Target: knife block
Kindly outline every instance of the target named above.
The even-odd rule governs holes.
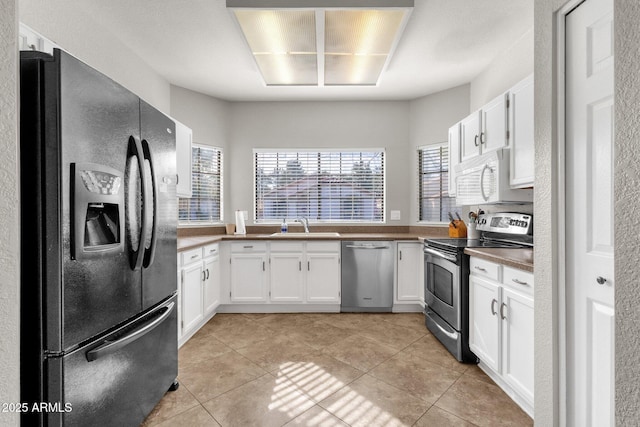
[[[467,229],[464,221],[458,220],[454,220],[449,223],[449,230],[448,228],[449,237],[454,238],[463,238],[467,237]]]

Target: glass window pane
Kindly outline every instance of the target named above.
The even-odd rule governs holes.
[[[193,145],[192,150],[192,198],[180,198],[178,205],[178,215],[180,223],[196,223],[200,224],[211,223],[218,223],[222,221],[221,212],[222,170],[222,153],[220,149],[207,146]]]
[[[418,152],[418,167],[419,175],[418,180],[419,190],[418,194],[419,202],[419,220],[433,222],[447,222],[447,212],[456,210],[455,198],[448,195],[448,147],[444,144],[422,148]]]
[[[258,222],[266,222],[288,218],[306,217],[316,221],[345,221],[384,222],[384,151],[361,152],[357,151],[272,151],[255,151],[256,218]]]

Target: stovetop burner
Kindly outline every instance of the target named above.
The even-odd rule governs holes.
[[[462,248],[524,248],[529,246],[527,245],[514,242],[509,242],[485,239],[448,238],[441,239],[429,239],[425,240],[425,245],[435,247]]]
[[[533,247],[533,228],[532,217],[530,214],[508,213],[483,214],[478,217],[477,226],[480,235],[480,239],[454,238],[425,239],[425,247],[439,248],[439,249],[451,252],[456,251],[461,251],[465,248],[529,248]]]

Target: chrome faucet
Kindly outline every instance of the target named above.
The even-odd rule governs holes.
[[[307,218],[306,217],[302,217],[297,219],[296,218],[296,222],[300,222],[304,227],[304,231],[305,233],[309,233],[309,222]]]

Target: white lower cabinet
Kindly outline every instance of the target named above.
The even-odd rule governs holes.
[[[255,241],[257,242],[230,243],[229,270],[229,297],[228,301],[229,305],[246,304],[268,304],[274,306],[280,304],[301,306],[297,310],[304,310],[304,306],[315,304],[340,304],[341,281],[340,268],[340,241],[269,241]],[[273,307],[264,309],[273,311]]]
[[[306,301],[309,303],[327,303],[340,304],[341,300],[341,287],[340,242],[308,242],[306,245]]]
[[[479,278],[471,274],[469,281],[470,291],[469,318],[471,322],[469,342],[471,350],[489,367],[498,372],[500,369],[500,350],[501,346],[500,339],[500,319],[498,315],[498,310],[500,303],[500,286],[487,280]]]
[[[206,246],[204,249],[205,257],[203,262],[204,274],[203,297],[203,305],[204,315],[207,316],[213,314],[220,303],[220,283],[221,279],[220,272],[220,261],[218,244]]]
[[[267,247],[266,243],[260,242],[248,242],[244,243],[231,243],[230,271],[230,302],[249,303],[262,303],[268,300]]]
[[[300,243],[278,242],[271,243],[269,260],[270,280],[270,290],[269,292],[270,300],[276,302],[302,302],[304,298],[303,256],[304,244]]]
[[[181,291],[182,307],[182,316],[181,323],[182,335],[188,335],[202,320],[204,316],[202,306],[203,297],[202,292],[202,287],[204,274],[202,260],[188,265],[182,269]]]
[[[179,258],[180,271],[179,276],[179,335],[179,341],[180,345],[190,338],[215,312],[220,300],[220,274],[218,244],[213,244],[180,253]]]
[[[534,386],[534,343],[533,274],[528,272],[497,264],[471,256],[470,263],[470,311],[469,315],[470,327],[469,346],[480,360],[480,365],[529,415],[533,416]]]
[[[419,242],[397,242],[397,259],[396,292],[394,306],[405,304],[423,304],[424,300],[424,280],[423,276],[424,266],[424,260],[423,245]]]

